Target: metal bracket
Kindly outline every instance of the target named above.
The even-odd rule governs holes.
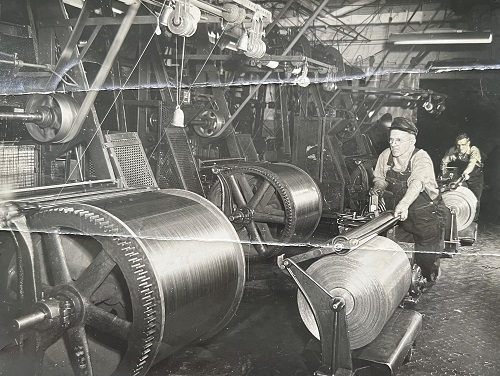
[[[282,255],[278,257],[278,265],[281,269],[285,269],[295,282],[307,301],[313,313],[319,330],[321,345],[322,359],[320,368],[313,374],[316,376],[347,376],[352,375],[353,369],[346,317],[345,302],[343,298],[333,296],[314,280],[291,259],[285,259]]]

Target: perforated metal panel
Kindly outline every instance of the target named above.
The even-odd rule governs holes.
[[[38,183],[38,174],[36,169],[38,158],[38,151],[34,145],[12,145],[0,144],[0,189],[16,189],[36,186]]]
[[[176,188],[185,189],[204,196],[203,189],[192,151],[184,128],[179,128],[169,127],[164,130],[165,133],[164,138],[167,142],[162,142],[161,147],[157,178],[160,188]]]
[[[127,132],[125,133],[117,133],[105,135],[106,142],[105,146],[108,148],[115,171],[116,176],[121,179],[125,187],[135,187],[146,186],[157,187],[157,184],[147,159],[141,142],[136,132]]]

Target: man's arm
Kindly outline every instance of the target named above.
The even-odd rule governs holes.
[[[440,168],[443,173],[446,169],[448,164],[456,159],[455,152],[456,154],[456,150],[455,147],[453,147],[449,149],[448,150],[442,158]]]
[[[387,159],[386,152],[382,152],[377,161],[374,171],[374,180],[373,178],[374,186],[370,190],[370,195],[381,195],[383,191],[387,188],[388,182],[385,180],[386,172]]]
[[[481,162],[481,157],[479,149],[477,147],[473,146],[472,148],[471,146],[471,154],[469,158],[469,162],[467,166],[463,172],[462,175],[467,181],[469,177],[469,175],[473,170],[477,162]]]
[[[395,215],[400,216],[402,221],[406,220],[408,216],[408,208],[416,199],[420,193],[424,190],[425,184],[434,178],[434,173],[432,161],[426,152],[422,150],[415,154],[415,155],[411,161],[411,174],[407,181],[408,187],[406,193],[399,203],[396,206],[395,211]]]

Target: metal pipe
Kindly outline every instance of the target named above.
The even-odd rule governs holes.
[[[15,331],[23,331],[43,322],[47,316],[43,311],[37,311],[22,317],[15,319],[11,322],[11,328]]]
[[[223,133],[234,120],[237,116],[260,88],[274,71],[275,70],[269,70],[264,76],[259,84],[258,84],[252,89],[247,97],[236,110],[226,122],[224,126],[220,129],[219,135],[223,134]],[[306,22],[298,33],[281,55],[282,56],[286,56],[300,39],[307,29],[314,21],[323,8],[328,4],[329,0],[324,0],[321,4]]]
[[[394,226],[400,219],[399,217],[395,217],[393,211],[387,211],[363,225],[356,228],[334,238],[331,243],[332,248],[337,252],[344,251],[349,251],[355,249],[382,232]]]
[[[120,26],[105,58],[99,70],[91,87],[87,93],[80,107],[80,109],[73,123],[72,127],[80,129],[86,119],[91,107],[94,103],[98,93],[105,81],[111,69],[113,63],[124,41],[133,22],[141,3],[137,1],[130,5],[121,25]]]
[[[39,113],[0,113],[0,119],[5,120],[18,120],[37,123],[37,122],[41,122],[43,119],[43,115]]]
[[[201,1],[197,0],[191,0],[191,4],[207,12],[220,17],[223,17],[225,12],[228,12],[224,8],[215,6],[211,4],[205,3]]]

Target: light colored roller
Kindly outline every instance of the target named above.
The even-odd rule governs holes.
[[[442,194],[443,200],[445,204],[450,210],[456,214],[457,230],[460,231],[468,227],[473,222],[477,205],[477,199],[470,189],[460,186],[455,189],[447,191]]]
[[[404,297],[410,287],[411,277],[411,267],[406,253],[393,241],[384,237],[378,236],[346,255],[333,255],[327,256],[313,263],[305,272],[333,296],[338,296],[344,298],[346,305],[346,315],[348,327],[350,344],[352,349],[360,348],[370,343],[378,336],[382,329]],[[319,332],[312,311],[302,293],[298,293],[298,307],[302,320],[312,334],[319,339]]]

